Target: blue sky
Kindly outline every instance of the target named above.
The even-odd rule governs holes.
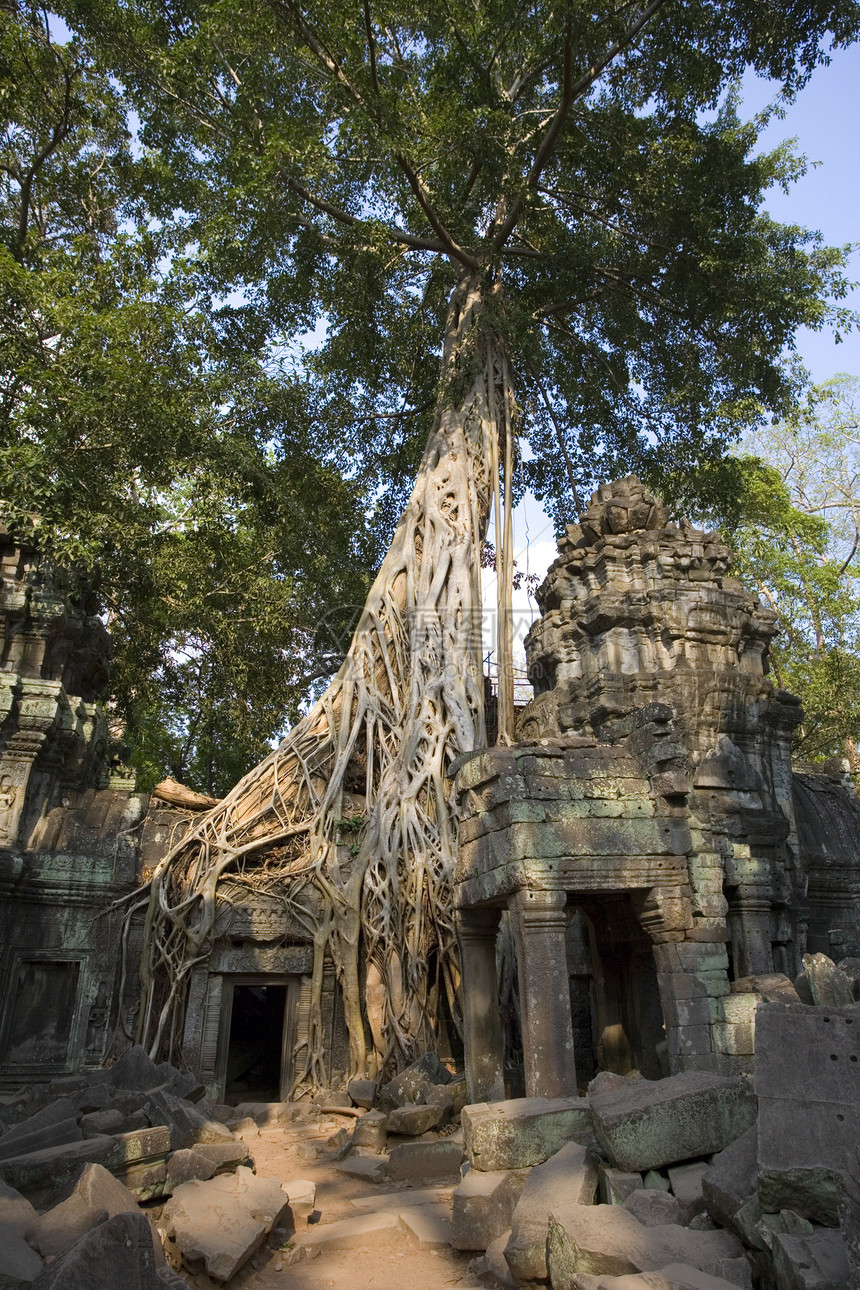
[[[860,241],[860,45],[833,53],[830,65],[819,67],[782,120],[773,120],[760,137],[760,150],[770,150],[786,139],[796,138],[798,151],[806,156],[810,164],[805,175],[786,194],[775,188],[764,203],[774,219],[819,231],[829,246]],[[814,332],[804,329],[797,336],[797,351],[815,382],[822,382],[839,372],[860,375],[860,331],[848,333],[838,345],[829,331]],[[557,553],[552,527],[539,502],[529,498],[515,510],[514,551],[519,568],[542,575]],[[748,119],[768,104],[774,96],[776,86],[751,76],[744,81],[741,114]],[[522,667],[521,640],[537,610],[522,591],[515,594],[515,651]],[[493,648],[495,575],[485,570],[484,589],[486,648]],[[860,279],[860,251],[851,253],[849,278]],[[843,302],[860,312],[860,287]]]
[[[762,149],[771,148],[787,138],[796,138],[799,151],[813,164],[787,194],[775,189],[765,202],[769,212],[783,223],[796,223],[820,232],[830,246],[860,241],[860,44],[845,50],[836,51],[829,66],[818,68],[783,120],[773,120],[761,137]],[[860,375],[860,332],[851,333],[838,345],[830,334],[804,331],[798,336],[798,351],[816,381],[823,381],[841,370]],[[773,93],[768,83],[749,78],[744,85],[743,115],[751,115],[769,101]],[[850,277],[860,279],[860,253],[853,252]],[[855,289],[847,303],[860,312],[860,290]]]

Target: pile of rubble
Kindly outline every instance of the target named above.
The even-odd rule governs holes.
[[[755,1090],[743,1079],[691,1072],[652,1082],[599,1074],[585,1098],[543,1102],[535,1100],[466,1107],[463,1117],[469,1171],[454,1194],[453,1239],[458,1248],[486,1251],[474,1268],[491,1281],[529,1289],[549,1283],[554,1290],[722,1290],[755,1285],[767,1290],[852,1290],[860,1285],[860,1011],[854,1003],[842,1009],[774,1002],[757,1009]]]
[[[805,973],[814,1004],[800,1002],[786,978],[758,980],[755,1081],[693,1071],[654,1081],[600,1073],[582,1098],[516,1100],[465,1106],[465,1082],[428,1054],[388,1084],[361,1080],[309,1103],[208,1106],[193,1078],[133,1050],[111,1069],[54,1085],[35,1101],[22,1096],[0,1105],[0,1287],[4,1290],[154,1290],[185,1285],[181,1271],[227,1283],[263,1244],[275,1247],[280,1266],[320,1252],[389,1241],[475,1252],[472,1273],[490,1285],[538,1290],[856,1290],[860,1283],[860,1012],[849,973],[810,959]],[[362,1214],[330,1222],[316,1210],[313,1181],[258,1178],[247,1146],[263,1129],[285,1130],[298,1143],[299,1159],[332,1163],[376,1194],[353,1201]],[[850,981],[850,1002],[838,1007],[825,1000],[844,997],[844,980]],[[332,1135],[332,1116],[345,1123]]]
[[[55,1081],[38,1095],[26,1091],[0,1105],[0,1285],[5,1290],[90,1290],[163,1290],[164,1286],[183,1287],[187,1282],[166,1262],[165,1249],[175,1267],[204,1268],[217,1280],[228,1281],[278,1225],[291,1231],[295,1215],[313,1207],[312,1184],[256,1178],[246,1143],[218,1118],[230,1108],[210,1108],[202,1099],[203,1090],[194,1077],[167,1064],[155,1065],[141,1048],[130,1049],[113,1067]]]

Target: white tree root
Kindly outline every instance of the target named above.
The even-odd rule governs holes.
[[[281,899],[287,921],[302,928],[314,944],[309,1040],[296,1059],[294,1088],[324,1088],[329,1078],[323,1041],[323,965],[327,954],[334,963],[343,995],[352,1074],[373,1073],[387,1062],[398,1066],[434,1044],[441,991],[456,1019],[457,970],[450,891],[457,843],[447,769],[454,756],[485,745],[479,554],[498,477],[500,444],[511,444],[514,406],[508,358],[488,318],[483,286],[475,277],[460,282],[449,305],[438,410],[410,500],[368,597],[343,665],[326,692],[269,757],[256,767],[164,857],[150,879],[141,979],[144,990],[137,1037],[154,1053],[179,1054],[189,973],[211,950],[219,885],[224,875]],[[437,981],[428,979],[431,957],[437,966]],[[367,1052],[365,1016],[374,1040]]]

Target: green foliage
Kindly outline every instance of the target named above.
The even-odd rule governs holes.
[[[168,773],[208,792],[223,792],[266,751],[271,737],[294,719],[313,679],[330,674],[340,655],[313,627],[333,614],[340,641],[351,606],[361,602],[375,551],[362,520],[366,508],[359,484],[345,482],[334,451],[321,433],[308,390],[254,334],[253,319],[238,329],[242,306],[216,307],[200,287],[198,267],[179,255],[169,230],[155,226],[139,196],[141,181],[119,92],[78,43],[53,44],[36,9],[6,15],[0,33],[0,300],[0,471],[4,517],[59,564],[94,572],[115,645],[112,699],[123,718],[144,788]]]
[[[733,84],[747,66],[779,80],[790,98],[832,45],[856,38],[860,8],[853,0],[789,7],[738,0],[655,1],[643,9],[574,0],[558,8],[499,0],[447,0],[427,6],[329,0],[60,0],[55,9],[76,35],[67,45],[54,44],[31,0],[3,0],[0,42],[0,289],[4,318],[0,352],[3,500],[19,529],[34,524],[48,553],[101,570],[101,593],[117,644],[116,697],[149,778],[165,769],[201,788],[221,789],[296,712],[309,683],[333,669],[354,606],[403,505],[437,403],[441,341],[453,282],[467,272],[486,285],[485,324],[506,340],[519,374],[524,477],[563,524],[595,481],[634,468],[679,500],[708,483],[717,501],[733,486],[723,451],[740,426],[789,413],[800,383],[780,357],[799,326],[846,325],[844,252],[823,246],[818,235],[777,225],[761,211],[766,188],[802,174],[804,162],[785,147],[757,156],[759,121],[740,121]],[[313,328],[315,341],[306,353],[297,339]]]
[[[776,224],[760,208],[768,186],[791,183],[806,165],[787,146],[757,156],[755,139],[768,114],[749,124],[739,120],[734,83],[747,66],[778,80],[789,98],[826,57],[822,48],[854,39],[860,10],[854,0],[791,8],[742,0],[657,1],[643,8],[572,0],[560,7],[499,0],[451,0],[423,5],[325,0],[63,0],[59,9],[127,88],[141,121],[151,209],[189,246],[198,275],[211,292],[241,291],[273,333],[293,333],[325,319],[326,334],[307,365],[328,423],[348,439],[353,471],[378,492],[378,520],[393,524],[421,450],[435,402],[442,324],[454,277],[467,270],[503,287],[486,322],[506,337],[518,371],[523,432],[532,450],[524,475],[561,525],[596,480],[631,469],[690,492],[697,467],[718,461],[740,427],[789,410],[799,385],[780,357],[799,326],[847,325],[843,251],[824,247],[818,235]]]
[[[737,573],[777,613],[782,631],[772,650],[777,683],[801,697],[805,718],[797,734],[797,752],[809,760],[849,754],[855,771],[860,763],[856,752],[860,731],[860,565],[857,546],[860,533],[860,378],[840,376],[812,390],[805,404],[788,419],[746,435],[735,461],[737,469],[737,507],[725,527],[736,552]]]

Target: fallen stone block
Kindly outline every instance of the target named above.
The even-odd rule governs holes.
[[[6,1129],[0,1138],[0,1158],[6,1158],[26,1153],[29,1147],[20,1145],[32,1139],[42,1130],[53,1129],[58,1132],[71,1121],[77,1124],[78,1109],[73,1098],[63,1097],[52,1102],[38,1111]],[[50,1146],[59,1144],[48,1136],[42,1145]],[[68,1140],[80,1140],[81,1134],[77,1138]]]
[[[451,1242],[459,1250],[484,1250],[502,1233],[511,1229],[512,1215],[526,1181],[526,1171],[495,1171],[487,1172],[471,1169],[453,1192],[452,1233]]]
[[[757,1190],[757,1127],[753,1127],[714,1157],[711,1165],[702,1175],[702,1189],[707,1212],[722,1226],[735,1230],[735,1217]]]
[[[482,1280],[486,1279],[494,1286],[500,1286],[505,1290],[514,1290],[517,1284],[513,1278],[505,1258],[505,1248],[511,1233],[504,1233],[488,1246],[484,1255],[472,1261],[468,1267],[471,1274]]]
[[[860,1006],[841,1008],[770,1004],[759,1009],[755,1082],[759,1105],[758,1140],[758,1173],[762,1209],[774,1212],[787,1208],[826,1225],[836,1225],[838,1182],[860,1137],[860,1099],[857,1095],[860,1054]]]
[[[316,1186],[314,1182],[304,1179],[294,1179],[280,1185],[287,1195],[294,1222],[297,1220],[304,1221],[314,1209],[316,1198]]]
[[[378,1108],[387,1112],[407,1104],[430,1100],[425,1098],[427,1086],[448,1084],[449,1073],[435,1054],[430,1053],[421,1057],[392,1080],[378,1088],[374,1102]]]
[[[195,1180],[206,1181],[217,1173],[217,1165],[207,1156],[193,1148],[189,1148],[173,1152],[167,1161],[167,1169],[165,1183],[165,1195],[171,1194],[183,1183]]]
[[[504,1252],[511,1274],[518,1283],[545,1280],[547,1276],[546,1251],[549,1213],[568,1205],[590,1205],[594,1203],[597,1180],[597,1163],[585,1147],[576,1143],[568,1143],[550,1159],[530,1170],[511,1219],[511,1235]]]
[[[337,1162],[336,1167],[340,1172],[376,1183],[381,1183],[387,1180],[389,1162],[388,1157],[377,1153],[363,1154],[364,1149],[359,1149],[356,1153],[352,1154]]]
[[[435,1127],[440,1123],[445,1115],[446,1107],[437,1103],[406,1105],[396,1108],[389,1113],[387,1129],[389,1133],[413,1137],[417,1137]]]
[[[550,1099],[524,1098],[489,1104],[483,1103],[466,1106],[462,1112],[465,1152],[473,1167],[487,1171],[524,1168],[540,1164],[561,1149],[566,1143],[591,1133],[592,1123],[588,1100],[579,1098]]]
[[[110,1218],[122,1213],[138,1213],[138,1205],[134,1196],[116,1177],[100,1164],[90,1163],[85,1165],[73,1182],[68,1198],[75,1197],[79,1198],[92,1209],[104,1210]]]
[[[228,1127],[236,1139],[249,1140],[256,1138],[260,1136],[260,1130],[259,1126],[254,1118],[250,1116],[244,1116],[238,1119],[231,1119],[226,1127]]]
[[[624,1203],[624,1208],[646,1227],[651,1227],[671,1225],[684,1226],[681,1204],[676,1197],[668,1192],[642,1189],[632,1193]]]
[[[28,1286],[38,1278],[44,1267],[43,1259],[21,1236],[11,1231],[7,1232],[0,1227],[0,1286]]]
[[[624,1204],[630,1195],[643,1187],[642,1175],[637,1172],[626,1172],[600,1162],[598,1168],[599,1172],[598,1189],[600,1202],[606,1204]]]
[[[452,1226],[450,1220],[442,1213],[441,1209],[430,1206],[398,1208],[397,1213],[401,1223],[419,1249],[436,1249],[449,1247],[452,1242]]]
[[[373,1248],[393,1246],[402,1247],[404,1239],[408,1239],[407,1231],[396,1210],[387,1210],[325,1224],[318,1224],[295,1235],[292,1244],[305,1250]]]
[[[719,1152],[752,1126],[756,1117],[756,1099],[744,1078],[723,1077],[691,1071],[656,1081],[643,1080],[628,1083],[626,1087],[590,1094],[595,1134],[601,1146],[617,1167],[627,1171],[643,1171]]]
[[[653,1169],[648,1169],[643,1176],[643,1189],[667,1193],[671,1190],[668,1177],[657,1170]]]
[[[82,1141],[84,1135],[75,1118],[71,1117],[57,1123],[41,1126],[28,1134],[4,1135],[0,1140],[0,1161],[63,1145]]]
[[[153,1125],[167,1125],[170,1130],[171,1149],[176,1150],[204,1143],[232,1142],[236,1138],[227,1126],[208,1119],[189,1103],[184,1102],[168,1093],[156,1090],[148,1094],[143,1107]],[[258,1132],[256,1124],[252,1121],[254,1133]]]
[[[216,1166],[216,1172],[219,1174],[233,1171],[240,1165],[249,1164],[249,1154],[247,1146],[243,1141],[237,1141],[231,1137],[231,1141],[227,1142],[205,1143],[199,1143],[194,1146],[194,1150],[212,1161]]]
[[[370,1110],[373,1106],[377,1088],[377,1080],[353,1079],[347,1085],[347,1092],[355,1105]]]
[[[40,1215],[30,1242],[46,1258],[64,1253],[91,1229],[119,1214],[138,1214],[138,1204],[131,1192],[101,1165],[85,1165],[67,1197],[45,1213]]]
[[[149,1222],[140,1212],[118,1214],[91,1230],[63,1255],[46,1267],[33,1283],[33,1290],[163,1290],[166,1280],[158,1275],[165,1258],[156,1251]]]
[[[464,1152],[463,1142],[453,1136],[430,1142],[414,1142],[399,1144],[391,1150],[388,1162],[388,1174],[394,1180],[415,1180],[456,1176],[459,1172]]]
[[[795,986],[787,976],[777,973],[770,974],[759,974],[737,979],[731,983],[731,994],[738,994],[754,993],[760,996],[763,1001],[770,1002],[800,1002]]]
[[[839,1229],[821,1228],[809,1235],[774,1234],[772,1251],[776,1284],[780,1290],[851,1290],[851,1273],[845,1244]]]
[[[110,1135],[114,1133],[123,1131],[126,1127],[126,1117],[123,1112],[116,1108],[108,1107],[107,1108],[82,1115],[79,1124],[84,1137],[89,1137],[101,1135]]]
[[[814,1005],[827,1008],[839,1008],[851,1006],[854,1002],[852,982],[837,966],[830,958],[822,953],[803,955],[803,972],[809,985]]]
[[[712,1276],[720,1278],[742,1290],[753,1290],[753,1275],[751,1265],[747,1257],[733,1259],[719,1260],[708,1267],[708,1271]]]
[[[95,1137],[0,1162],[0,1177],[23,1193],[57,1197],[71,1182],[85,1163],[99,1163],[128,1185],[127,1179],[134,1177],[134,1167],[144,1165],[148,1171],[160,1165],[163,1179],[166,1175],[165,1159],[169,1151],[169,1132],[164,1126],[111,1136]]]
[[[30,1239],[30,1243],[44,1258],[55,1257],[64,1253],[86,1233],[107,1220],[109,1216],[105,1209],[94,1208],[74,1193],[70,1197],[40,1216],[39,1221]]]
[[[576,1283],[577,1290],[737,1290],[738,1283],[727,1280],[718,1275],[681,1264],[673,1264],[659,1270],[617,1277],[586,1274],[577,1274]]]
[[[553,1290],[575,1290],[577,1273],[586,1273],[619,1276],[660,1269],[672,1263],[682,1263],[704,1270],[719,1260],[743,1256],[743,1249],[738,1239],[728,1232],[694,1232],[678,1226],[646,1227],[624,1208],[617,1206],[568,1206],[558,1215],[550,1214],[547,1242],[547,1263]]]
[[[14,1188],[0,1180],[0,1238],[10,1235],[16,1235],[25,1240],[29,1237],[38,1221],[39,1216],[32,1203]]]
[[[369,1111],[363,1116],[357,1120],[352,1133],[352,1144],[356,1147],[363,1147],[376,1152],[383,1152],[387,1146],[388,1116],[379,1111]]]
[[[703,1178],[709,1167],[707,1162],[699,1161],[668,1167],[668,1174],[672,1193],[681,1204],[681,1223],[686,1226],[693,1217],[706,1209],[703,1192]]]
[[[202,1267],[215,1281],[226,1282],[244,1265],[285,1213],[289,1204],[287,1195],[276,1180],[259,1178],[248,1169],[240,1166],[235,1174],[218,1176],[207,1181],[191,1181],[179,1187],[164,1208],[161,1224],[166,1240],[192,1272]]]

